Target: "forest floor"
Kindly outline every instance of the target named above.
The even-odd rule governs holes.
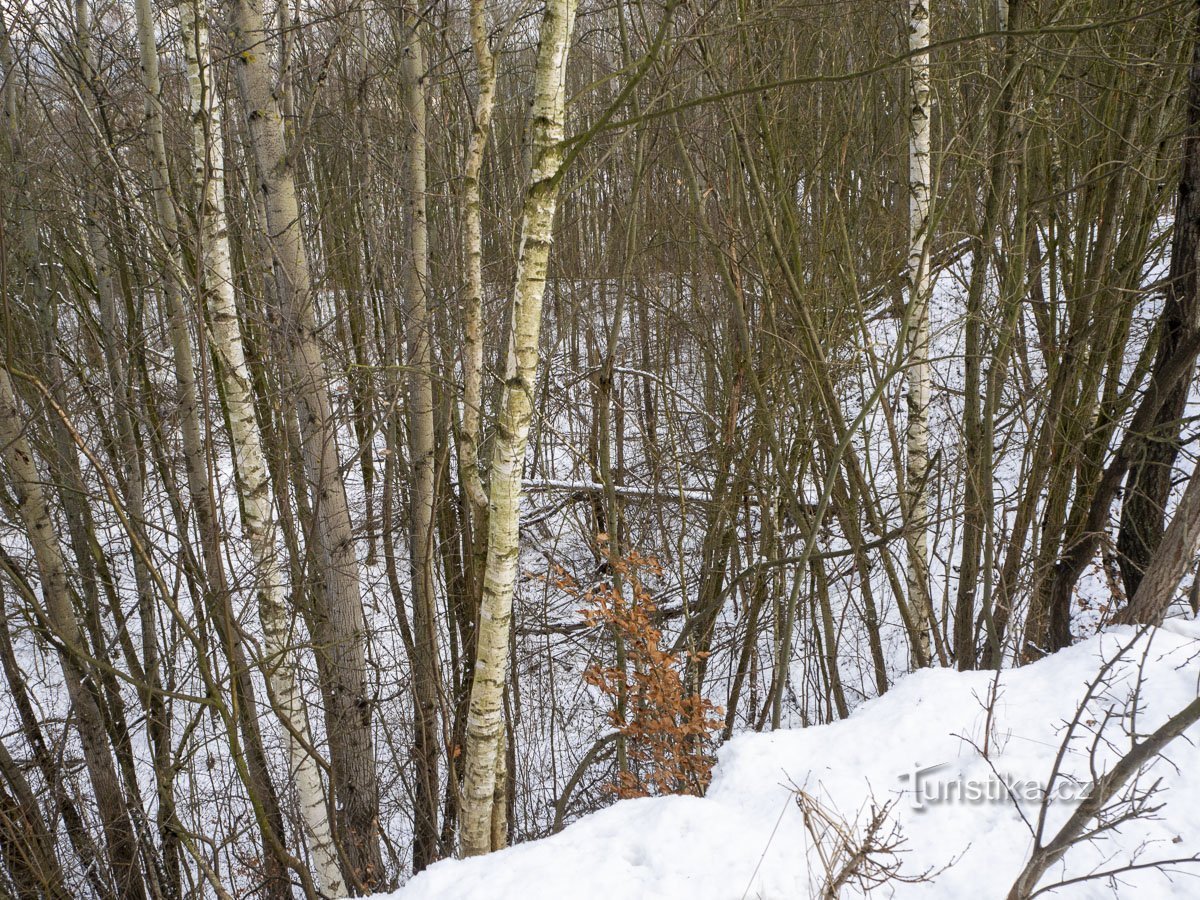
[[[1044,844],[1072,812],[1093,772],[1103,772],[1129,748],[1132,735],[1144,736],[1195,698],[1200,667],[1200,621],[1173,619],[1140,637],[1130,629],[1113,629],[1027,667],[995,673],[924,670],[903,678],[885,696],[863,703],[845,720],[830,725],[739,736],[722,747],[714,779],[704,799],[679,796],[626,800],[580,819],[557,834],[478,859],[441,861],[390,896],[395,900],[655,898],[659,900],[837,897],[1003,898],[1026,859],[1045,805]],[[1200,728],[1193,727],[1127,787],[1125,805],[1107,809],[1108,817],[1129,817],[1089,842],[1074,846],[1040,885],[1078,879],[1051,892],[1053,897],[1199,897],[1200,862],[1153,863],[1200,857]]]

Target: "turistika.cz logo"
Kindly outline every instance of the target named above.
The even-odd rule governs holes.
[[[949,772],[951,763],[940,763],[932,766],[916,767],[900,776],[900,780],[908,785],[903,791],[913,809],[919,812],[934,806],[946,804],[961,804],[972,805],[1041,803],[1049,794],[1052,802],[1078,802],[1086,797],[1090,785],[1064,777],[1056,778],[1049,787],[1043,782],[992,771],[979,775],[968,775],[959,771]]]

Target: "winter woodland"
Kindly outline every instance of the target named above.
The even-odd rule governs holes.
[[[1146,0],[0,0],[0,900],[397,897],[762,898],[1200,896],[1200,476],[1194,475],[1200,426],[1200,1]]]

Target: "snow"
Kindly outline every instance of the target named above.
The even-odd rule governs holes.
[[[407,883],[391,900],[505,900],[648,898],[687,900],[820,897],[823,869],[793,793],[796,786],[861,830],[872,807],[892,802],[889,814],[904,838],[898,856],[901,878],[871,892],[872,897],[1003,898],[1028,855],[1032,833],[996,776],[1000,775],[1023,796],[1030,785],[1047,785],[1061,744],[1067,746],[1061,771],[1080,780],[1054,781],[1044,840],[1048,841],[1069,814],[1092,765],[1103,771],[1130,746],[1131,726],[1143,737],[1197,696],[1200,667],[1200,623],[1177,619],[1142,636],[1118,627],[1027,667],[1003,672],[993,690],[994,673],[925,670],[901,679],[887,695],[861,704],[848,719],[829,725],[736,737],[723,747],[708,796],[630,799],[583,817],[555,835],[481,858],[440,862]],[[1043,879],[1042,886],[1131,864],[1200,855],[1200,727],[1175,741],[1133,785],[1142,791],[1161,778],[1153,805],[1166,804],[1157,814],[1129,821],[1092,843],[1076,845]],[[1189,864],[1079,882],[1053,891],[1054,897],[1199,897],[1200,865]],[[1116,661],[1072,729],[1067,727],[1104,661]],[[1019,804],[1029,822],[1036,825],[1040,802],[1029,798]],[[964,787],[979,790],[983,798],[968,802],[951,792]],[[914,791],[913,771],[940,766],[922,776]],[[839,896],[860,895],[848,887]]]

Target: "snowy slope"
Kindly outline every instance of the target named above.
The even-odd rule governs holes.
[[[993,772],[1001,773],[1021,794],[1046,783],[1069,721],[1102,663],[1135,640],[1131,629],[1115,629],[1036,664],[1002,674],[990,730],[986,708],[993,676],[931,669],[903,678],[885,697],[865,703],[846,721],[808,729],[739,736],[721,750],[718,771],[705,799],[678,797],[624,801],[580,820],[558,834],[477,860],[439,862],[391,896],[397,900],[656,898],[663,900],[735,900],[739,898],[803,898],[819,896],[822,868],[789,785],[796,785],[847,819],[864,823],[872,803],[894,802],[890,815],[903,833],[900,874],[911,879],[927,872],[932,881],[890,883],[870,896],[938,898],[1003,898],[1025,859],[1031,834]],[[1068,745],[1063,771],[1086,779],[1096,731],[1106,722],[1095,760],[1102,768],[1129,746],[1131,698],[1141,696],[1134,719],[1138,734],[1146,734],[1196,696],[1200,662],[1200,623],[1175,620],[1140,640],[1112,668],[1111,677],[1089,705]],[[1177,740],[1142,779],[1142,787],[1161,777],[1163,807],[1154,819],[1131,821],[1099,842],[1075,847],[1041,884],[1136,863],[1200,855],[1200,728]],[[1054,897],[1200,898],[1200,864],[1174,866],[1169,874],[1151,868],[1055,890]],[[1077,786],[1062,780],[1048,818],[1047,840],[1069,813]],[[1026,817],[1036,823],[1039,801],[1022,802]],[[920,778],[915,792],[912,770],[941,765]],[[968,802],[952,792],[971,789],[983,797]],[[987,731],[990,763],[979,754]]]

